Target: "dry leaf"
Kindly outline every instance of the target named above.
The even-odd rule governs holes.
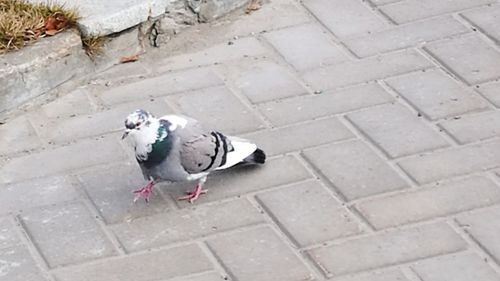
[[[134,55],[128,56],[124,56],[120,58],[120,63],[124,63],[133,62],[137,61],[139,58],[140,57],[136,54]]]
[[[261,4],[261,0],[252,0],[248,6],[247,5],[245,13],[250,14],[252,12],[260,9],[262,5]]]
[[[46,30],[45,33],[46,35],[53,36],[58,33],[58,31],[54,29],[50,29],[52,30]]]
[[[63,30],[67,25],[68,21],[64,15],[58,12],[57,12],[50,16],[48,17],[45,22],[45,34],[52,36]]]

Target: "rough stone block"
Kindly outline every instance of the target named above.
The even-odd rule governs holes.
[[[412,268],[423,281],[450,281],[448,280],[461,281],[477,280],[486,281],[492,281],[499,280],[500,276],[480,257],[478,255],[470,253],[465,254],[461,253],[454,254],[427,260],[419,261],[416,264],[411,266]]]
[[[119,223],[133,220],[137,218],[152,215],[164,211],[169,208],[168,204],[157,194],[152,195],[148,204],[143,204],[142,200],[134,205],[132,190],[138,189],[146,183],[137,163],[128,164],[114,165],[108,168],[100,168],[91,170],[78,174],[78,178],[84,187],[87,193],[106,222],[110,224]],[[110,177],[110,170],[114,172]],[[160,184],[155,188],[160,188]]]
[[[452,119],[441,122],[440,125],[442,127],[456,139],[461,143],[466,143],[478,141],[486,139],[500,135],[500,128],[498,128],[498,124],[500,124],[500,112],[496,111],[490,111],[482,113],[461,116],[461,119]]]
[[[406,0],[382,6],[379,8],[394,21],[399,24],[420,19],[458,11],[478,6],[489,4],[496,2],[495,0],[455,0],[452,2],[446,1],[424,0]]]
[[[251,281],[258,280],[263,281],[286,280],[312,280],[313,276],[290,248],[284,244],[278,236],[268,227],[262,227],[254,229],[222,236],[208,240],[208,244],[230,273],[239,281]]]
[[[419,259],[455,252],[466,249],[466,244],[456,232],[451,228],[445,224],[432,224],[417,227],[377,234],[369,236],[338,243],[328,247],[312,249],[309,253],[313,259],[317,262],[324,271],[327,276],[334,275],[340,275],[375,269],[379,268],[408,262]]]
[[[363,143],[359,141],[350,141],[307,150],[304,154],[333,184],[348,200],[354,199],[385,192],[405,188],[407,185],[394,170],[390,167]]]
[[[463,180],[442,184],[435,184],[409,192],[396,194],[359,203],[357,207],[368,221],[378,229],[396,226],[413,222],[444,216],[448,216],[457,213],[491,205],[500,202],[500,188],[487,178],[479,177],[474,177]]]
[[[201,21],[204,22],[209,22],[214,20],[248,3],[248,0],[212,0],[208,1],[202,1],[200,7],[198,14]]]
[[[384,30],[361,37],[344,40],[345,44],[356,54],[361,57],[364,57],[395,50],[411,47],[419,44],[436,40],[445,37],[468,32],[468,29],[450,16],[435,18],[429,20],[397,26],[393,28]]]
[[[292,238],[301,247],[305,247],[309,245],[348,236],[361,232],[360,227],[354,219],[328,191],[317,181],[311,181],[304,183],[298,184],[273,191],[261,193],[257,197],[260,202],[276,221]]]
[[[267,155],[275,155],[285,153],[332,142],[352,138],[355,136],[336,118],[327,118],[329,119],[317,120],[283,128],[261,131],[244,136],[256,143],[265,151]]]
[[[471,145],[446,149],[434,152],[423,154],[402,160],[398,164],[418,182],[421,184],[470,173],[482,171],[500,166],[500,152],[498,149],[500,141],[492,141]]]
[[[115,234],[126,250],[131,252],[139,250],[152,248],[172,243],[201,238],[208,235],[235,229],[239,227],[260,223],[265,221],[262,215],[247,200],[239,199],[214,205],[208,205],[197,207],[192,207],[188,210],[174,211],[146,217],[131,222],[111,226],[111,229]]]
[[[11,281],[48,281],[44,276],[26,248],[21,245],[17,246],[11,247],[3,249],[0,249],[0,280]]]
[[[401,51],[354,61],[350,61],[322,68],[319,68],[305,73],[303,77],[307,83],[317,90],[321,90],[342,87],[385,78],[418,70],[432,67],[432,64],[422,56],[413,50],[404,50]]]
[[[257,103],[294,96],[297,96],[307,94],[307,90],[291,75],[287,69],[274,63],[266,61],[241,67],[241,63],[238,63],[239,67],[228,68],[227,75],[234,80],[234,86],[249,98],[252,103]]]
[[[51,205],[67,201],[71,201],[79,197],[77,192],[67,178],[63,177],[49,177],[47,178],[37,179],[13,184],[9,184],[2,188],[2,196],[0,196],[0,213],[6,213],[13,212],[13,213],[22,212],[37,207]]]
[[[209,68],[202,68],[198,69],[194,69],[173,73],[169,73],[128,84],[113,88],[100,94],[99,97],[108,105],[113,105],[119,103],[130,101],[154,98],[160,96],[197,89],[223,84],[223,81]]]
[[[187,275],[193,273],[199,273],[213,269],[212,265],[201,249],[195,245],[191,244],[174,248],[152,251],[136,255],[102,260],[98,263],[93,263],[59,270],[54,274],[58,280],[65,281],[85,281],[89,280],[96,281],[109,281],[111,275],[115,280],[126,281],[143,281],[156,279],[160,276],[165,279]]]
[[[500,245],[498,242],[498,234],[500,231],[500,208],[498,207],[488,209],[467,214],[460,215],[457,219],[458,223],[483,247],[489,254],[493,256],[496,261],[500,261]]]
[[[359,112],[348,114],[347,118],[352,122],[366,135],[387,153],[390,157],[394,158],[414,154],[428,150],[449,146],[442,136],[437,131],[432,129],[421,119],[407,109],[400,105],[394,104],[388,104],[367,109]]]
[[[424,47],[453,72],[459,76],[470,85],[483,83],[500,77],[500,70],[498,66],[500,63],[500,53],[490,46],[476,35],[470,35],[443,41],[439,41],[428,44]]]
[[[299,71],[338,63],[347,60],[347,57],[329,35],[316,24],[306,24],[273,31],[265,34],[264,36],[278,51],[282,55],[286,61]]]
[[[379,86],[376,84],[370,84],[350,88],[346,90],[338,91],[329,91],[313,96],[304,96],[282,100],[278,102],[271,102],[259,105],[260,110],[275,126],[280,126],[313,119],[325,116],[346,112],[393,101],[393,98]]]
[[[251,109],[247,107],[241,102],[228,90],[224,87],[215,87],[204,89],[180,95],[176,95],[167,97],[167,101],[184,114],[199,120],[202,124],[208,128],[215,129],[226,134],[239,134],[256,130],[264,126],[258,118],[252,113]]]
[[[26,212],[21,215],[23,223],[37,247],[41,252],[43,256],[51,267],[76,263],[106,257],[114,254],[115,250],[97,224],[94,218],[82,204],[76,203],[77,204],[58,205]],[[64,245],[72,245],[68,247],[60,247]]]
[[[396,91],[417,108],[423,114],[427,117],[432,120],[455,116],[466,112],[483,110],[488,107],[487,103],[476,93],[459,85],[444,73],[437,70],[429,70],[424,72],[419,72],[410,74],[387,79],[387,83]]]
[[[109,136],[95,139],[84,140],[67,146],[64,146],[49,150],[12,159],[2,167],[0,169],[0,177],[6,182],[10,182],[58,174],[75,169],[122,160],[126,155],[119,143],[116,136]]]
[[[385,25],[384,21],[369,9],[369,7],[361,2],[357,1],[343,0],[307,0],[303,2],[307,8],[326,26],[336,35],[340,37],[344,37],[362,34],[367,34],[382,29]]]

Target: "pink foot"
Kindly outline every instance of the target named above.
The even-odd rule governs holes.
[[[201,185],[199,183],[192,192],[186,192],[187,196],[184,196],[177,199],[180,200],[187,200],[191,203],[192,203],[198,199],[201,194],[203,194],[207,193],[208,190],[203,190]]]
[[[152,192],[154,184],[153,180],[152,182],[151,180],[147,185],[139,189],[133,191],[136,195],[134,198],[134,204],[140,197],[144,198],[146,202],[149,202],[149,197]]]

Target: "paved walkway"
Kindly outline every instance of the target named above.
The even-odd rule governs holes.
[[[267,281],[331,280],[342,281],[500,281],[500,82],[500,6],[497,0],[366,0],[273,0],[256,13],[183,33],[166,48],[152,51],[135,63],[119,65],[53,102],[26,113],[0,126],[0,183],[0,281],[168,281]],[[235,170],[209,178],[206,186],[210,191],[193,205],[175,200],[189,185],[161,185],[149,205],[139,202],[133,205],[131,191],[143,182],[129,146],[119,139],[126,113],[141,106],[158,115],[175,112],[190,115],[225,132],[256,140],[271,155],[268,164],[261,168]]]

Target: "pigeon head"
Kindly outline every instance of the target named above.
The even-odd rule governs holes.
[[[129,135],[130,133],[139,131],[146,126],[147,126],[151,123],[151,119],[154,119],[154,116],[145,110],[139,109],[128,115],[125,121],[125,131],[122,137],[122,139],[123,139]]]

